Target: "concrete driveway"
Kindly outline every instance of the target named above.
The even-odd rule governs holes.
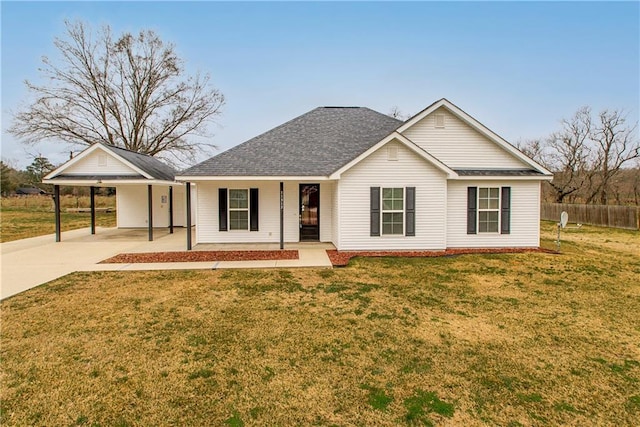
[[[186,250],[186,238],[184,229],[176,229],[176,233],[169,235],[165,230],[155,230],[153,243],[148,241],[147,230],[121,230],[97,227],[96,235],[91,235],[88,228],[75,230],[62,233],[61,242],[55,243],[55,235],[47,235],[0,244],[0,262],[1,266],[0,299],[6,298],[75,271],[87,270],[106,258],[125,252],[138,252],[180,250]]]
[[[88,228],[62,233],[62,241],[56,244],[54,235],[42,236],[10,242],[0,243],[0,262],[1,268],[0,299],[6,298],[76,271],[122,271],[145,270],[251,268],[332,267],[325,250],[335,248],[330,244],[311,244],[301,243],[287,244],[286,249],[297,249],[300,258],[293,260],[225,261],[163,263],[117,264],[97,264],[103,260],[120,253],[186,251],[186,229],[177,227],[173,235],[164,229],[155,229],[153,242],[148,241],[148,231],[139,229],[127,230],[112,228],[97,228],[96,235],[91,235]],[[222,245],[196,245],[193,250],[241,250],[250,249],[275,250],[279,245],[241,245],[226,244]]]

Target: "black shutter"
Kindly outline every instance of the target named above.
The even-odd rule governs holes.
[[[227,231],[228,228],[227,223],[227,188],[219,188],[219,193],[218,197],[219,205],[219,231]]]
[[[501,192],[501,234],[510,234],[510,193],[511,187],[502,187]]]
[[[380,236],[380,187],[371,187],[370,190],[370,236]]]
[[[250,231],[259,231],[258,222],[259,203],[258,200],[258,188],[251,188],[250,191]]]
[[[405,208],[406,210],[405,217],[406,215],[405,234],[407,236],[415,236],[415,187],[406,187],[406,204]]]
[[[477,234],[477,187],[468,187],[467,202],[467,234]]]

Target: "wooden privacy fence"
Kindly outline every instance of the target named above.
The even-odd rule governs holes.
[[[640,229],[640,207],[634,206],[602,205],[570,204],[550,203],[541,203],[541,219],[559,222],[562,210],[568,213],[570,223],[578,223],[617,228],[631,229],[636,230]]]

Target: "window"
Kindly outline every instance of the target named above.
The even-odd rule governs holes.
[[[249,204],[248,189],[229,189],[229,230],[249,230]]]
[[[401,235],[405,233],[403,229],[404,207],[404,188],[382,188],[382,234],[394,235],[398,234]]]
[[[478,188],[478,232],[495,233],[499,233],[500,194],[500,188]]]

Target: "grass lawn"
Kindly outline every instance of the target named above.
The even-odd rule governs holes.
[[[25,197],[2,198],[0,205],[0,242],[4,242],[55,233],[55,218],[52,198],[48,196],[29,196]],[[66,212],[66,208],[85,207],[90,207],[89,197],[61,196],[61,225],[62,231],[66,231],[90,226],[90,213],[72,213]],[[96,226],[111,227],[116,226],[116,212],[107,213],[96,212]],[[97,196],[96,201],[97,207],[115,207],[115,197],[109,197]]]
[[[352,260],[347,268],[328,270],[198,271],[76,273],[1,302],[1,425],[99,425],[103,426],[154,425],[337,425],[341,426],[450,425],[595,425],[640,426],[640,233],[585,227],[564,232],[562,254],[471,255],[422,259],[381,258]],[[554,225],[544,223],[544,247],[553,247]]]

